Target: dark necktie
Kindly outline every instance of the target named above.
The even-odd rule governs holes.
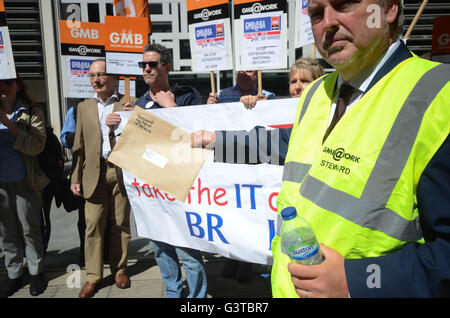
[[[342,116],[343,116],[345,112],[351,97],[355,91],[356,89],[350,85],[344,83],[344,84],[341,85],[334,115],[330,124],[324,135],[323,142],[324,142]]]

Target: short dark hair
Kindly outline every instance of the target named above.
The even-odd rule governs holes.
[[[144,53],[152,51],[159,53],[161,57],[160,62],[167,64],[172,64],[172,55],[171,51],[164,46],[160,44],[155,43],[151,43],[144,47],[143,53]]]

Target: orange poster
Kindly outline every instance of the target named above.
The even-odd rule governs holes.
[[[105,37],[106,41],[105,46],[105,51],[120,52],[127,52],[142,53],[143,49],[148,43],[147,23],[147,18],[131,18],[119,16],[105,16]]]
[[[234,5],[244,4],[247,3],[256,2],[259,0],[235,0],[234,3]]]
[[[3,0],[0,0],[0,12],[4,12],[5,11],[4,4]]]
[[[72,21],[60,20],[60,42],[63,43],[77,44],[94,45],[104,45],[104,24],[99,23],[85,22],[76,21],[76,24]]]
[[[204,8],[209,7],[211,7],[228,3],[228,0],[187,0],[187,10],[190,11]]]
[[[152,33],[152,29],[150,16],[149,5],[148,0],[128,0],[130,1],[122,0],[113,0],[113,4],[114,16],[137,17],[142,17],[148,19],[148,29],[147,33],[150,34]]]
[[[438,17],[434,19],[434,25],[432,39],[432,54],[450,54],[450,27],[449,29],[450,21],[450,16],[441,16],[443,17]]]

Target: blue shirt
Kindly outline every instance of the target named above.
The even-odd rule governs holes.
[[[241,97],[243,96],[241,91],[239,87],[237,85],[223,89],[218,92],[218,103],[222,103],[239,102]],[[275,98],[275,94],[271,92],[265,90],[261,90],[262,94],[266,95],[268,99],[273,99]],[[256,96],[258,93],[257,89],[250,95]]]
[[[0,182],[8,183],[12,182],[16,182],[25,179],[27,176],[26,167],[21,155],[20,151],[14,150],[13,147],[15,139],[12,135],[7,127],[0,122]],[[27,109],[19,99],[18,99],[16,103],[16,107],[10,119],[11,122],[16,122],[19,111]]]
[[[64,124],[61,132],[60,139],[62,143],[62,145],[66,148],[73,148],[67,144],[66,140],[66,136],[70,133],[75,133],[76,125],[76,123],[73,112],[74,112],[74,107],[71,107],[68,111],[66,115]]]
[[[184,106],[197,105],[204,104],[203,98],[201,96],[195,89],[189,86],[180,86],[176,85],[171,88],[171,92],[175,95],[175,102],[177,106]],[[162,108],[158,103],[154,102],[150,95],[150,92],[148,92],[142,96],[136,101],[135,105],[145,109],[149,109]]]

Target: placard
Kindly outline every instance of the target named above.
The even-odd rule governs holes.
[[[232,58],[231,31],[229,13],[228,0],[217,0],[213,1],[207,0],[187,0],[188,17],[190,45],[192,56],[192,67],[195,72],[208,72],[232,69]]]
[[[142,75],[142,70],[138,66],[138,62],[142,60],[143,49],[148,43],[148,18],[113,16],[105,16],[105,30],[106,70],[107,74],[126,75]]]
[[[272,0],[260,1],[236,0],[234,4],[234,42],[236,55],[235,60],[236,70],[287,69],[287,17],[286,10],[287,4],[285,0]]]
[[[9,32],[6,19],[6,15],[3,0],[0,0],[0,79],[9,79],[16,78],[16,74],[13,54]]]
[[[64,97],[69,98],[91,98],[95,93],[90,83],[89,76],[89,69],[92,62],[96,59],[105,57],[104,34],[104,24],[78,21],[60,20],[59,25],[61,48],[61,58],[63,78],[63,87]]]
[[[314,39],[312,31],[311,21],[308,12],[308,0],[296,0],[295,19],[295,47],[302,47],[314,43]]]

